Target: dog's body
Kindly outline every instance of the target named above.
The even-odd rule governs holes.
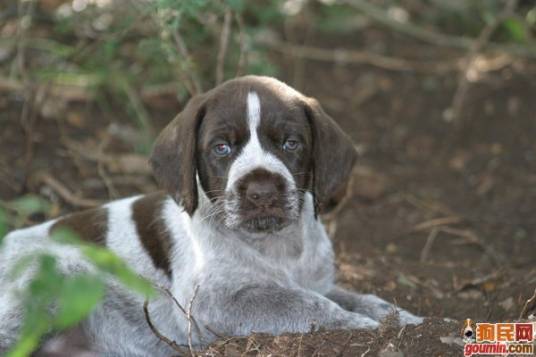
[[[195,345],[208,343],[218,335],[245,335],[254,331],[276,334],[284,332],[306,332],[315,327],[356,329],[377,327],[381,319],[394,310],[393,306],[373,295],[358,295],[334,286],[334,260],[332,246],[317,215],[330,209],[340,198],[346,187],[355,154],[350,141],[312,99],[307,98],[278,81],[263,77],[244,77],[229,82],[203,95],[193,98],[181,114],[166,128],[157,141],[151,160],[156,178],[169,195],[160,193],[119,200],[100,208],[72,215],[34,227],[13,232],[7,236],[0,253],[0,352],[15,342],[22,317],[21,307],[15,294],[31,277],[31,271],[12,283],[4,274],[18,258],[36,250],[46,250],[55,254],[62,270],[67,273],[91,268],[76,250],[51,240],[49,234],[60,227],[69,227],[84,239],[106,246],[123,258],[135,271],[158,286],[169,290],[183,307],[190,305],[196,327],[189,330]],[[112,356],[166,356],[174,352],[151,333],[143,313],[143,298],[129,292],[111,280],[106,299],[82,325],[96,352]],[[187,344],[190,321],[168,296],[164,294],[149,303],[150,318],[161,333],[180,344]],[[398,308],[401,323],[420,323],[420,319]]]

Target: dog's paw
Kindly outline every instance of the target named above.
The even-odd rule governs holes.
[[[376,329],[380,327],[380,323],[377,321],[367,316],[360,314],[356,313],[352,313],[352,318],[348,322],[346,328],[349,329],[367,329],[372,330]]]
[[[410,325],[417,325],[421,324],[424,320],[424,319],[425,318],[414,315],[406,310],[400,309],[398,311],[399,322],[401,326]]]

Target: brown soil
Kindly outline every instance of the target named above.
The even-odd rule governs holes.
[[[309,95],[317,97],[326,109],[354,139],[362,155],[355,173],[351,197],[337,215],[334,238],[342,284],[359,291],[375,293],[418,314],[431,317],[422,326],[401,328],[391,321],[378,332],[338,331],[276,337],[261,335],[223,340],[215,344],[207,351],[217,355],[274,355],[374,356],[383,351],[383,356],[401,356],[395,351],[401,351],[407,356],[460,356],[462,349],[459,345],[440,342],[440,337],[459,335],[461,319],[470,318],[477,321],[500,321],[517,319],[524,302],[536,287],[536,140],[536,93],[535,70],[532,64],[517,60],[497,70],[484,74],[477,83],[471,83],[465,99],[461,117],[453,122],[445,121],[443,113],[450,106],[457,83],[458,73],[425,73],[390,71],[363,65],[347,65],[306,61],[299,63],[303,76],[295,75],[296,61],[280,60],[287,70],[281,76]],[[70,204],[36,173],[45,171],[67,188],[76,198],[109,199],[110,194],[102,178],[112,181],[117,197],[157,189],[146,167],[124,158],[134,151],[137,139],[128,133],[134,125],[123,108],[111,106],[113,110],[96,102],[72,103],[46,118],[41,110],[23,126],[20,119],[24,101],[16,94],[2,92],[0,98],[0,199],[10,199],[29,192],[41,194],[56,203],[49,216],[54,216],[80,208]],[[146,102],[152,118],[160,118],[154,126],[159,129],[181,108],[170,97]],[[398,56],[416,53],[434,53],[434,49],[381,37]],[[101,161],[100,173],[98,167],[99,148],[115,162]],[[366,43],[384,35],[373,32],[362,40]],[[422,253],[427,241],[437,233],[427,253]],[[348,48],[353,42],[345,38],[338,40]],[[68,139],[75,141],[84,148],[77,151]],[[30,217],[35,222],[49,217]]]

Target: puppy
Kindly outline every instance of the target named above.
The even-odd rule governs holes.
[[[74,214],[33,227],[15,231],[8,235],[0,252],[0,351],[8,348],[16,341],[22,314],[15,292],[31,278],[31,270],[15,282],[10,281],[4,274],[19,257],[33,251],[47,251],[57,256],[60,267],[66,274],[91,268],[76,249],[59,244],[49,239],[51,232],[61,227],[68,227],[88,241],[105,246],[121,257],[139,274],[158,286],[169,290],[183,307],[192,302],[192,313],[197,327],[191,331],[193,343],[199,346],[208,343],[217,335],[245,335],[255,332],[278,334],[286,332],[309,332],[312,328],[343,329],[374,329],[387,314],[398,310],[401,324],[420,323],[421,319],[372,295],[362,295],[347,291],[334,285],[334,252],[318,215],[333,209],[344,194],[356,156],[352,141],[322,109],[316,100],[306,97],[278,80],[266,77],[248,76],[229,81],[206,93],[193,97],[179,115],[165,128],[156,141],[150,160],[157,181],[166,192],[118,200],[96,209]],[[148,326],[143,313],[143,298],[128,291],[111,278],[106,298],[81,326],[98,354],[114,356],[170,356],[174,351],[156,338]],[[154,325],[166,336],[180,344],[186,344],[188,337],[188,319],[167,296],[163,295],[149,302],[149,312]]]

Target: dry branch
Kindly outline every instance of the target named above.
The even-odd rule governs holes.
[[[157,338],[165,343],[169,346],[174,350],[182,355],[188,355],[188,351],[183,348],[174,341],[171,340],[158,331],[158,330],[151,321],[150,316],[148,309],[148,302],[147,300],[144,302],[143,309],[146,321],[149,327],[153,333]]]
[[[348,4],[363,13],[369,18],[381,24],[382,25],[395,31],[434,45],[457,48],[467,50],[471,49],[474,41],[472,39],[442,34],[429,29],[426,29],[411,23],[398,21],[389,16],[386,11],[366,0],[343,0],[344,3]],[[536,58],[536,47],[534,46],[512,44],[508,45],[490,43],[488,47],[490,50],[497,51],[530,58]]]
[[[102,203],[101,201],[83,198],[73,193],[62,183],[53,177],[49,174],[45,172],[40,172],[35,177],[36,180],[45,184],[51,188],[54,191],[63,199],[68,203],[76,207],[88,208],[92,208],[101,205]]]
[[[193,303],[197,295],[199,289],[199,285],[198,284],[195,288],[193,295],[189,302],[187,314],[188,324],[188,345],[192,356],[196,356],[193,348],[192,337],[192,322],[193,318],[192,315],[192,311]]]
[[[459,73],[458,83],[452,102],[451,106],[446,113],[446,120],[453,120],[459,118],[463,106],[464,100],[470,85],[469,78],[469,72],[473,69],[475,61],[479,53],[489,44],[492,35],[503,22],[514,13],[514,11],[517,5],[517,0],[508,0],[504,8],[498,16],[492,22],[485,26],[479,35],[470,46],[466,59],[464,69]]]
[[[232,11],[228,8],[227,8],[224,15],[223,26],[221,33],[219,42],[219,46],[217,58],[216,73],[216,86],[222,83],[224,78],[224,74],[225,60],[227,52],[229,42],[229,38],[231,33]]]
[[[528,299],[524,305],[524,306],[520,314],[520,319],[527,319],[530,312],[536,309],[536,288],[531,298]]]
[[[341,63],[365,64],[384,69],[394,71],[409,71],[429,73],[446,73],[456,71],[461,67],[457,60],[437,61],[412,61],[398,58],[390,57],[366,51],[343,49],[327,49],[309,46],[291,44],[287,42],[273,41],[266,41],[261,44],[275,51],[296,57],[314,60]]]
[[[244,27],[244,22],[241,14],[235,12],[235,19],[237,23],[238,27],[238,31],[239,37],[238,39],[239,43],[239,48],[240,52],[238,61],[237,66],[236,75],[237,77],[243,75],[248,64],[248,58],[246,48],[246,36]]]

